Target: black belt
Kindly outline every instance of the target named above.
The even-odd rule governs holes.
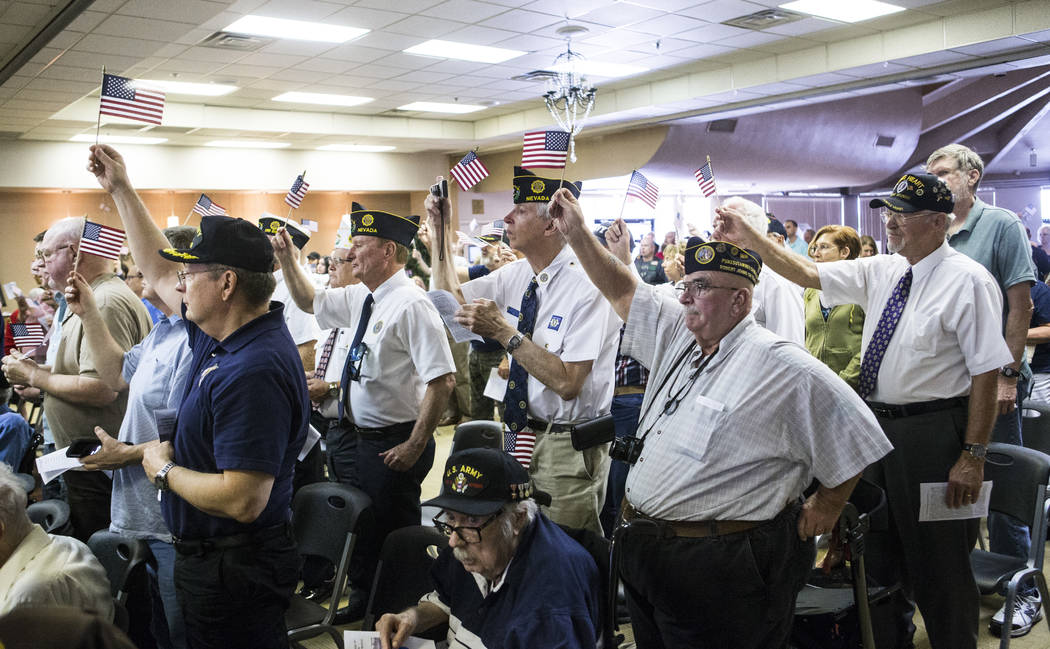
[[[905,404],[890,404],[874,402],[866,402],[874,414],[879,417],[893,419],[915,416],[959,407],[966,407],[968,403],[968,397],[958,397],[947,399],[942,399]]]
[[[416,421],[410,421],[377,428],[365,428],[357,426],[356,424],[352,425],[352,430],[356,432],[362,437],[368,439],[385,439],[391,436],[403,436],[411,433],[415,425]]]
[[[561,424],[542,421],[529,418],[527,422],[528,427],[534,432],[544,432],[557,433],[572,432],[575,426],[572,424]],[[548,426],[550,427],[548,432]]]
[[[291,537],[291,528],[289,523],[282,523],[277,525],[256,530],[233,535],[190,540],[174,538],[173,545],[177,552],[184,555],[202,555],[210,551],[240,547],[256,544],[283,536]]]

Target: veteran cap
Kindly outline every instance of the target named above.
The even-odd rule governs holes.
[[[872,199],[868,205],[873,208],[885,207],[895,212],[902,213],[912,213],[926,210],[945,213],[951,213],[954,208],[954,200],[950,189],[942,180],[931,174],[905,174],[894,187],[894,191],[889,197]]]
[[[451,454],[445,464],[440,495],[422,504],[474,516],[480,516],[496,513],[505,503],[533,498],[542,504],[551,502],[549,495],[534,488],[527,470],[513,457],[499,449],[487,448],[472,448]]]
[[[762,261],[758,254],[753,251],[740,248],[731,243],[719,241],[704,242],[700,237],[690,237],[684,252],[684,270],[687,275],[699,271],[719,271],[738,275],[745,278],[753,284],[758,284],[758,277],[762,267]]]
[[[523,167],[515,166],[513,182],[513,200],[514,204],[529,203],[546,203],[550,201],[556,191],[561,187],[565,187],[572,193],[574,197],[578,198],[582,189],[582,182],[546,178],[540,177]]]
[[[299,249],[303,249],[310,238],[310,233],[301,225],[292,220],[265,212],[260,217],[258,222],[261,230],[266,234],[271,236],[276,235],[279,229],[285,227],[294,245]]]
[[[355,203],[355,209],[350,214],[352,226],[350,236],[364,235],[385,238],[410,247],[419,227],[421,217],[414,215],[406,217],[379,210],[367,210]]]
[[[767,233],[778,234],[786,238],[787,236],[786,230],[783,224],[770,213],[766,213],[768,222],[767,227]]]
[[[185,263],[204,264],[219,264],[255,272],[272,272],[274,264],[273,250],[268,238],[258,227],[246,220],[227,216],[209,215],[202,217],[198,231],[189,248],[185,249],[166,248],[158,251],[161,256],[168,260]]]

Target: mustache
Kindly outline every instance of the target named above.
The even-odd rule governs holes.
[[[462,562],[470,558],[470,554],[464,548],[458,547],[454,547],[453,552],[454,558]]]

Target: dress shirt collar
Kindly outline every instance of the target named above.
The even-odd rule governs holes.
[[[568,266],[575,266],[577,262],[576,258],[569,246],[565,245],[548,266],[535,275],[538,284],[542,287],[553,281],[554,277],[563,269]]]
[[[949,255],[956,254],[945,239],[939,247],[911,267],[913,279],[913,284],[932,273],[939,263]]]
[[[385,296],[397,289],[404,286],[414,284],[403,269],[399,269],[372,292],[374,302],[377,304],[383,300]]]

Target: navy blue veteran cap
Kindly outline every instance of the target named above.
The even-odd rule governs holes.
[[[201,224],[189,248],[185,249],[166,248],[158,251],[160,255],[166,259],[177,262],[199,264],[219,264],[255,272],[272,272],[274,264],[273,250],[268,238],[258,227],[246,220],[225,216],[210,215],[202,217]]]
[[[472,448],[451,454],[445,464],[440,495],[421,504],[474,516],[482,516],[496,513],[505,503],[534,498],[549,505],[549,496],[533,487],[528,471],[513,457],[499,449],[487,448]]]
[[[513,182],[513,204],[532,203],[545,203],[550,201],[556,191],[561,187],[565,187],[572,193],[574,197],[578,198],[582,189],[582,182],[577,182],[539,177],[532,172],[520,166],[515,166]]]
[[[787,236],[786,230],[783,224],[771,214],[767,213],[766,215],[768,220],[767,229],[767,233],[773,233],[778,234],[786,238]]]
[[[294,245],[299,249],[302,250],[310,238],[310,233],[300,224],[286,218],[267,213],[264,213],[259,219],[259,226],[262,231],[268,235],[276,235],[278,231],[281,227],[285,227]]]
[[[748,280],[753,284],[758,284],[758,277],[762,267],[762,261],[758,254],[753,251],[740,248],[728,242],[717,241],[705,242],[699,237],[689,237],[684,254],[684,270],[687,275],[699,271],[719,271],[738,275]]]
[[[420,217],[415,215],[404,217],[380,210],[368,210],[362,209],[351,212],[352,229],[351,236],[365,235],[385,238],[410,247],[419,227]]]
[[[922,211],[930,211],[946,213],[951,213],[954,209],[954,200],[950,189],[942,180],[933,175],[927,174],[905,174],[895,186],[892,194],[885,198],[877,198],[870,201],[869,206],[874,208],[883,206],[895,212],[902,213],[912,213]]]

